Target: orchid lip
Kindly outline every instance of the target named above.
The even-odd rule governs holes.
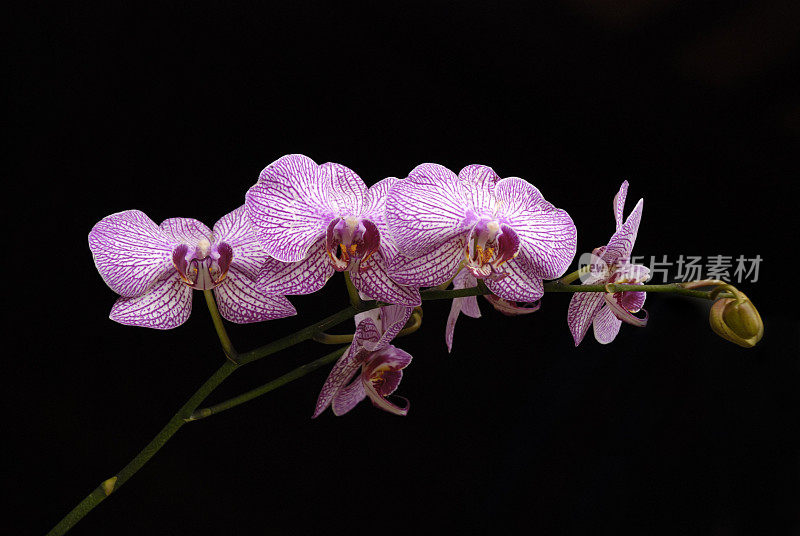
[[[369,265],[365,263],[373,253],[378,250],[380,240],[378,228],[370,220],[349,216],[334,218],[328,226],[326,233],[326,251],[330,261],[335,270],[342,271],[356,268],[360,271],[364,271]]]
[[[472,229],[464,253],[467,267],[475,277],[483,279],[500,279],[506,275],[501,268],[504,263],[516,257],[519,250],[519,239],[516,233],[510,226],[503,224],[496,220],[484,220],[479,221]]]
[[[185,244],[178,245],[173,251],[173,263],[183,283],[196,290],[210,290],[220,285],[226,278],[233,255],[232,247],[224,242],[213,246],[208,240],[200,240],[197,245],[193,248]]]

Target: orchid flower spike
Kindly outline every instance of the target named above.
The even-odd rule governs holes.
[[[381,301],[409,306],[421,305],[419,289],[399,285],[390,278],[385,269],[385,256],[392,253],[392,247],[385,232],[384,213],[386,195],[395,178],[385,179],[368,188],[359,176],[347,167],[334,163],[318,165],[308,157],[294,154],[282,157],[265,168],[261,173],[258,182],[247,192],[245,206],[255,232],[264,249],[275,260],[267,261],[260,283],[271,292],[279,294],[309,294],[321,289],[335,271],[347,271],[358,290]]]
[[[578,292],[573,294],[568,310],[568,324],[577,347],[588,331],[589,326],[593,324],[595,339],[604,345],[615,339],[623,321],[635,326],[642,327],[647,324],[647,312],[643,319],[633,315],[641,310],[646,298],[646,292],[630,291],[614,293],[590,292]],[[625,180],[614,200],[613,206],[616,225],[616,231],[606,246],[602,246],[593,250],[590,271],[586,277],[582,277],[582,284],[594,285],[611,283],[624,284],[642,284],[649,279],[649,269],[641,265],[631,265],[629,261],[637,235],[643,207],[643,198],[639,201],[624,223],[622,222],[624,206],[629,183]]]
[[[436,286],[453,277],[462,259],[473,278],[484,280],[488,288],[499,297],[514,302],[533,302],[541,298],[544,292],[542,279],[552,279],[562,275],[571,262],[576,250],[577,231],[569,215],[546,201],[535,187],[522,179],[514,177],[502,179],[488,166],[470,164],[457,175],[439,164],[422,164],[414,169],[406,179],[398,181],[391,187],[386,204],[386,221],[400,254],[389,259],[388,268],[390,276],[400,284],[415,286]]]
[[[89,235],[89,244],[98,271],[110,288],[120,295],[109,314],[111,319],[122,324],[161,329],[172,329],[184,323],[191,313],[193,289],[202,290],[213,289],[220,313],[227,320],[237,323],[250,323],[294,315],[297,311],[284,296],[265,293],[256,283],[259,272],[267,257],[252,234],[244,214],[244,208],[240,207],[219,220],[212,230],[197,220],[188,218],[170,218],[158,226],[140,210],[129,210],[108,216],[95,225]]]
[[[406,415],[408,411],[408,400],[402,408],[386,399],[397,389],[403,375],[402,370],[412,361],[412,355],[391,345],[391,341],[402,329],[412,314],[413,308],[392,305],[368,312],[356,316],[357,327],[353,342],[332,369],[321,390],[312,418],[317,418],[330,404],[335,415],[340,416],[348,412],[367,396],[374,405],[384,410],[397,415]],[[360,368],[360,374],[353,380]]]

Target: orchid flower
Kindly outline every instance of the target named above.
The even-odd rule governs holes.
[[[647,322],[647,312],[643,319],[632,315],[642,309],[646,296],[645,292],[628,291],[615,293],[591,292],[578,292],[573,295],[568,310],[568,324],[574,339],[575,345],[579,345],[592,323],[596,340],[604,345],[614,340],[623,321],[642,328]],[[593,250],[591,268],[587,277],[583,278],[582,283],[595,285],[611,283],[626,284],[642,284],[649,279],[649,269],[641,265],[631,265],[629,261],[637,235],[643,207],[643,198],[639,201],[624,223],[622,222],[624,206],[628,188],[628,182],[624,181],[614,199],[613,207],[616,224],[616,230],[606,246],[602,246]]]
[[[544,292],[542,280],[560,277],[569,265],[576,251],[577,231],[569,215],[546,201],[534,186],[517,177],[501,179],[490,167],[479,165],[466,166],[457,176],[450,170],[437,164],[422,164],[414,169],[406,179],[398,181],[391,187],[386,205],[387,224],[400,253],[389,259],[388,270],[392,278],[400,284],[419,287],[438,285],[452,277],[463,259],[466,267],[473,277],[482,279],[494,294],[509,301],[532,302],[540,299]]]
[[[397,406],[386,398],[396,390],[403,376],[402,370],[411,362],[412,355],[391,345],[392,340],[404,326],[412,314],[413,308],[391,305],[356,316],[357,327],[352,344],[333,367],[321,390],[312,418],[317,418],[330,404],[335,415],[339,416],[348,412],[367,396],[378,407],[393,414],[406,415],[408,411],[408,403],[403,407]],[[360,367],[361,373],[353,380]]]
[[[161,329],[175,328],[187,320],[191,312],[193,289],[204,290],[213,289],[220,313],[227,320],[237,323],[250,323],[294,315],[297,311],[284,296],[265,293],[256,283],[259,272],[267,257],[252,234],[244,213],[244,207],[240,207],[219,220],[212,230],[197,220],[188,218],[170,218],[158,226],[140,210],[130,210],[109,215],[95,225],[89,235],[89,244],[98,271],[110,288],[120,295],[109,314],[111,319],[122,324]]]
[[[334,163],[319,165],[304,155],[287,155],[270,164],[261,172],[258,183],[247,192],[245,205],[255,232],[264,249],[275,260],[267,262],[260,283],[271,292],[279,294],[307,294],[320,290],[335,271],[347,271],[356,289],[375,299],[400,305],[415,306],[421,303],[418,289],[395,284],[386,272],[384,259],[391,247],[385,233],[384,212],[386,195],[395,178],[385,179],[368,188],[359,176],[347,167]]]

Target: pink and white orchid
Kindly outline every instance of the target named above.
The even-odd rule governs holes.
[[[261,172],[258,183],[247,192],[245,206],[255,232],[264,249],[274,260],[267,262],[260,283],[271,292],[279,294],[307,294],[320,290],[335,271],[347,271],[357,289],[370,297],[389,303],[413,306],[421,304],[418,288],[399,285],[390,278],[385,269],[385,256],[391,253],[389,240],[385,233],[384,215],[386,195],[395,178],[383,179],[369,189],[357,174],[343,165],[332,163],[318,165],[306,156],[294,154],[285,156],[272,163]]]
[[[522,179],[515,177],[501,179],[489,166],[471,165],[466,167],[457,175],[439,164],[422,164],[414,169],[406,179],[398,181],[391,188],[386,204],[387,225],[401,254],[389,258],[388,272],[395,281],[410,286],[435,286],[453,277],[463,259],[470,274],[483,280],[494,294],[509,301],[534,302],[543,296],[543,279],[553,279],[563,274],[575,254],[577,233],[569,214],[546,201],[535,187]]]
[[[244,208],[240,207],[220,219],[212,230],[197,220],[188,218],[170,218],[158,226],[140,210],[129,210],[108,216],[95,225],[89,235],[89,245],[97,268],[105,282],[120,296],[112,308],[109,318],[122,324],[161,329],[175,328],[187,320],[191,313],[193,289],[202,290],[214,289],[220,314],[230,322],[249,323],[295,315],[297,311],[284,296],[266,293],[256,283],[259,272],[267,257],[252,234],[244,215]]]
[[[646,297],[646,292],[629,291],[616,293],[592,292],[578,292],[573,295],[568,310],[568,324],[576,345],[580,344],[588,330],[589,326],[593,324],[595,339],[604,345],[614,340],[623,321],[642,328],[647,322],[647,312],[643,319],[632,314],[641,311]],[[616,225],[616,230],[606,246],[601,246],[593,251],[589,274],[581,280],[584,285],[594,285],[611,283],[626,284],[642,284],[649,279],[649,269],[641,265],[631,265],[629,261],[639,228],[643,206],[641,198],[623,225],[623,211],[628,189],[628,182],[624,181],[614,199],[613,206]]]
[[[391,345],[391,341],[401,330],[411,316],[413,308],[398,306],[388,306],[356,316],[357,327],[352,344],[333,367],[321,390],[312,418],[317,418],[330,404],[335,415],[339,416],[348,412],[367,396],[375,406],[394,414],[406,415],[408,411],[408,402],[402,407],[396,405],[387,399],[397,388],[403,376],[402,370],[412,361],[412,355]],[[360,375],[353,379],[360,368]]]

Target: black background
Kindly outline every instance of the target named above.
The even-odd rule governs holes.
[[[645,330],[624,326],[614,344],[601,347],[590,335],[576,350],[565,323],[568,295],[547,295],[541,311],[529,317],[503,318],[482,301],[483,320],[460,319],[452,356],[445,353],[444,328],[449,302],[426,303],[423,330],[397,343],[415,357],[398,392],[412,400],[410,416],[400,419],[363,403],[345,417],[309,419],[327,368],[225,414],[186,426],[129,482],[76,526],[74,534],[180,534],[466,532],[572,533],[587,525],[592,533],[683,534],[792,534],[798,525],[798,332],[795,263],[800,92],[794,80],[798,10],[795,2],[572,1],[534,8],[432,2],[375,8],[303,3],[141,7],[137,2],[68,8],[44,5],[8,17],[15,29],[10,57],[12,166],[5,187],[12,226],[4,271],[7,292],[6,439],[19,453],[9,457],[8,534],[43,534],[92,489],[131,459],[222,361],[203,299],[195,295],[195,313],[180,329],[160,332],[117,325],[106,318],[115,297],[95,271],[85,238],[93,224],[108,214],[136,207],[158,222],[172,216],[196,217],[210,225],[239,204],[265,164],[294,151],[352,167],[369,184],[431,160],[457,170],[469,163],[489,163],[502,176],[523,176],[572,216],[579,230],[579,253],[606,243],[613,229],[611,200],[623,178],[631,182],[627,212],[640,196],[646,199],[636,254],[763,256],[759,282],[740,285],[760,309],[767,329],[761,345],[748,351],[716,337],[707,326],[708,304],[662,295],[647,299],[651,322]],[[252,348],[338,310],[347,302],[342,279],[336,275],[319,295],[292,298],[300,315],[259,325],[229,327],[239,349]],[[238,370],[210,399],[215,402],[254,387],[330,350],[314,342]]]

